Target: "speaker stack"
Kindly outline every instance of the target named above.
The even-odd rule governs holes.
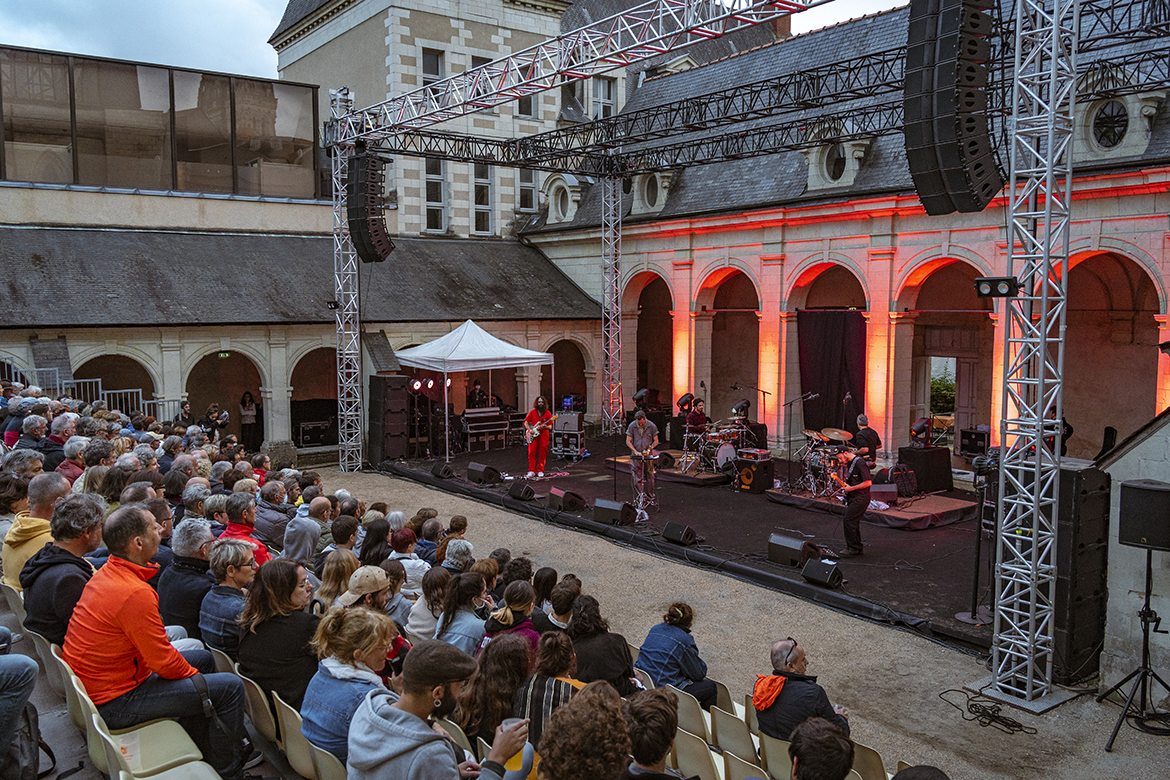
[[[381,159],[362,150],[349,158],[346,185],[347,219],[351,241],[360,260],[364,262],[380,262],[385,260],[393,250],[394,246],[388,234],[382,211],[383,207],[382,195],[384,182],[383,165]]]
[[[989,12],[996,0],[911,0],[904,91],[904,141],[910,171],[919,197],[928,214],[941,215],[956,212],[980,212],[1002,189],[1005,182],[994,156],[987,107],[988,68],[993,20]]]
[[[407,457],[409,415],[408,411],[409,399],[408,378],[404,376],[387,376],[371,375],[369,379],[369,430],[370,462],[375,463]]]

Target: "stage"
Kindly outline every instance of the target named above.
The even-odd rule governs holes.
[[[773,491],[764,495],[738,491],[723,474],[719,479],[674,481],[661,472],[657,481],[658,509],[651,511],[648,521],[631,526],[608,526],[593,521],[592,505],[596,499],[630,501],[632,492],[624,442],[614,439],[586,439],[585,456],[577,461],[549,458],[544,479],[522,480],[527,470],[527,450],[522,447],[454,455],[449,464],[455,476],[446,480],[431,473],[437,459],[386,461],[380,470],[502,506],[540,519],[606,537],[655,553],[675,557],[869,619],[903,625],[967,647],[990,648],[990,626],[971,626],[956,620],[953,614],[971,610],[975,524],[975,495],[961,490],[916,498],[907,508],[892,508],[887,519],[867,514],[861,528],[866,551],[862,557],[842,560],[838,565],[846,581],[836,590],[804,581],[798,569],[767,560],[768,538],[774,533],[840,550],[844,547],[841,521],[843,509],[824,502],[797,501]],[[549,509],[547,496],[553,487],[579,494],[589,506],[576,513]],[[668,522],[689,525],[700,538],[699,544],[687,548],[666,541],[661,533]],[[506,477],[497,485],[478,485],[466,478],[469,463],[491,465]],[[980,603],[990,605],[988,580],[994,549],[990,540],[982,539]],[[528,482],[537,495],[533,502],[510,497],[507,489],[517,479]],[[787,462],[776,460],[776,478],[785,477]]]

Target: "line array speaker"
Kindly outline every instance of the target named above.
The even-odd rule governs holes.
[[[686,546],[694,545],[697,540],[697,536],[694,530],[688,525],[672,522],[668,522],[663,530],[662,535],[668,541]]]
[[[636,519],[636,512],[632,504],[602,499],[596,499],[594,505],[594,521],[614,525],[633,525]]]
[[[472,481],[481,484],[496,484],[502,481],[501,473],[496,469],[490,466],[484,464],[472,462],[468,465],[467,476]]]
[[[552,487],[548,497],[548,501],[549,507],[553,509],[574,512],[579,511],[585,507],[585,500],[577,493],[560,488]]]
[[[387,232],[384,216],[382,195],[384,178],[382,161],[374,155],[359,151],[349,158],[346,185],[347,219],[351,239],[358,257],[364,262],[380,262],[386,259],[395,247]]]
[[[904,88],[904,143],[914,186],[928,215],[982,211],[1002,189],[1006,181],[995,160],[987,108],[988,63],[993,19],[986,11],[994,6],[994,0],[911,0]]]
[[[407,377],[396,375],[388,376],[370,375],[369,380],[369,430],[370,462],[375,463],[403,458],[407,453],[409,416],[408,412],[409,396]]]
[[[528,484],[519,480],[515,480],[510,484],[508,492],[510,497],[526,501],[534,500],[535,495],[533,488]]]

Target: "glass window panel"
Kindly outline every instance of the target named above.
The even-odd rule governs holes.
[[[534,100],[532,95],[527,95],[517,99],[517,114],[524,116],[532,116],[534,113],[533,104],[534,106]]]
[[[444,231],[443,210],[440,208],[427,208],[427,231]]]
[[[426,175],[441,176],[443,172],[442,167],[442,160],[434,158],[426,158],[425,165]]]
[[[475,231],[478,233],[489,233],[491,230],[491,216],[490,212],[482,211],[477,211],[475,214]]]
[[[85,185],[164,190],[172,189],[170,122],[170,88],[167,69],[76,58],[74,64],[74,82],[77,125],[79,183]]]
[[[474,163],[474,178],[478,180],[487,180],[489,176],[489,166],[481,163]]]
[[[490,187],[487,185],[475,185],[474,201],[476,206],[486,206],[490,205]]]
[[[176,154],[178,174],[177,189],[188,191],[232,193],[232,171],[230,83],[228,77],[181,71],[174,71],[174,86]]]
[[[45,182],[69,184],[73,181],[72,147],[68,63],[64,56],[0,49],[0,92],[3,102],[3,135],[6,177],[12,180]]]
[[[423,48],[423,66],[422,70],[423,74],[422,84],[425,86],[442,78],[443,74],[443,52],[438,50],[428,49]]]
[[[426,199],[428,203],[441,203],[443,199],[443,185],[441,181],[426,181]]]
[[[279,197],[312,198],[314,194],[313,147],[313,93],[311,88],[245,79],[235,79],[237,180],[240,194]]]
[[[520,201],[519,208],[524,211],[534,210],[535,206],[534,199],[535,194],[533,189],[523,188],[520,191]]]

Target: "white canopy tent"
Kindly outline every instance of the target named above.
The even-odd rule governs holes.
[[[489,334],[469,319],[453,331],[431,342],[396,352],[399,364],[443,373],[445,430],[449,431],[448,373],[554,364],[553,354],[535,351],[513,345]],[[449,432],[445,444],[446,460],[450,460]],[[555,398],[555,367],[551,377],[553,392]]]

